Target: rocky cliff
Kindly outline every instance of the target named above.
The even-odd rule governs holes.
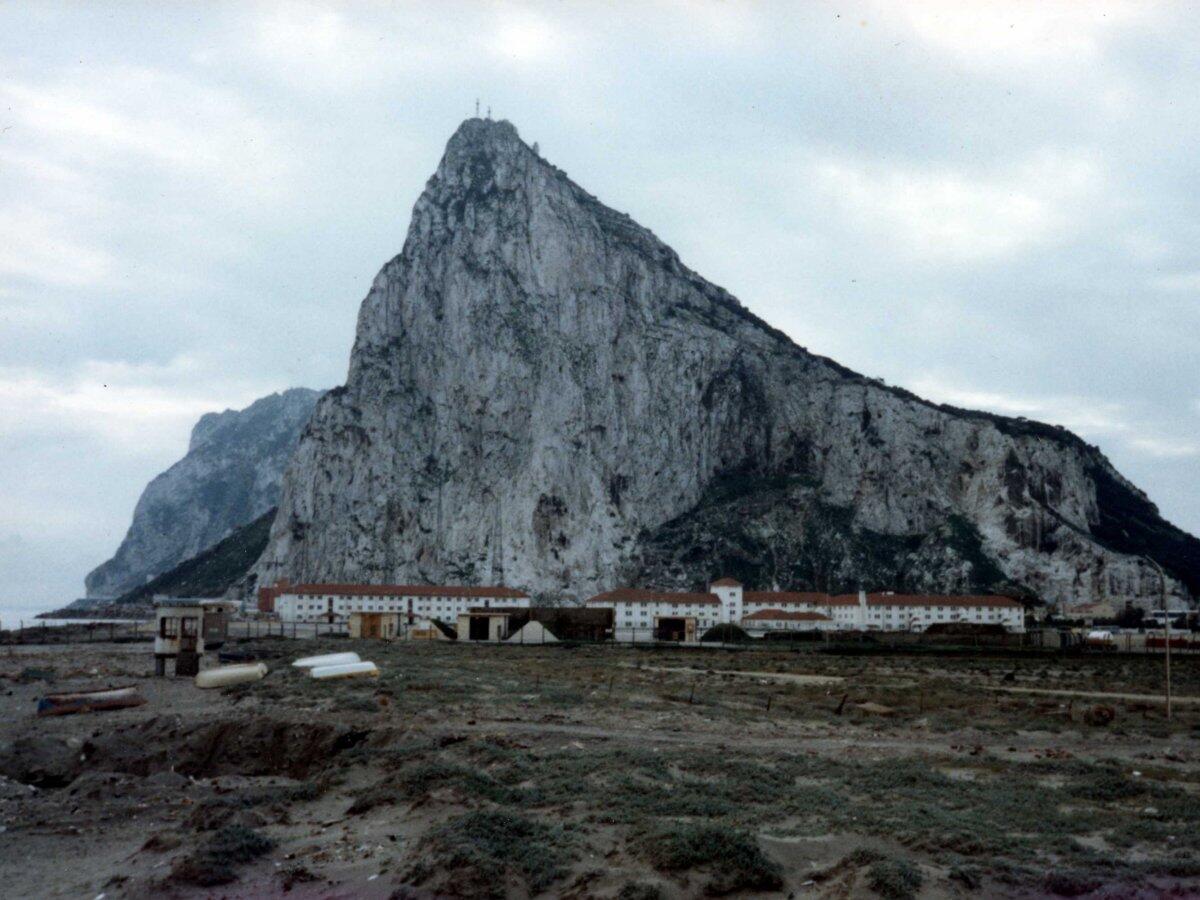
[[[322,398],[289,466],[267,549],[255,569],[260,579],[508,583],[541,593],[580,596],[622,584],[697,586],[718,573],[738,575],[751,586],[828,589],[1027,589],[1051,601],[1114,598],[1144,602],[1158,591],[1157,575],[1137,555],[1147,551],[1169,569],[1172,593],[1200,589],[1200,543],[1160,519],[1153,505],[1093,447],[1059,428],[934,405],[809,353],[683,265],[673,251],[628,217],[607,208],[535,153],[508,123],[473,119],[460,126],[415,207],[404,250],[380,271],[361,307],[347,383]]]
[[[209,548],[236,529],[255,520],[277,504],[283,470],[321,392],[298,387],[260,399],[243,410],[205,414],[193,428],[186,456],[148,483],[136,506],[131,526],[114,557],[90,572],[85,580],[88,597],[116,597],[141,586],[180,563]]]

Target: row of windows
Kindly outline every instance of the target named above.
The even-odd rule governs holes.
[[[433,597],[427,596],[371,595],[374,599],[363,600],[365,595],[315,595],[316,600],[324,602],[331,600],[343,603],[352,601],[365,602],[396,602],[413,601],[426,603],[431,602],[443,602],[470,603],[474,605],[489,605],[492,600],[510,605],[520,606],[528,603],[527,598],[517,598],[442,596]],[[314,595],[283,595],[283,602],[291,601],[298,597],[313,597]]]

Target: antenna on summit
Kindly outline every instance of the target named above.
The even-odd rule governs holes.
[[[487,111],[486,116],[488,120],[491,120],[492,114],[490,104],[487,108]]]
[[[479,119],[480,106],[480,102],[478,97],[475,102],[475,117]]]

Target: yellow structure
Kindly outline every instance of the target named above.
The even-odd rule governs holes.
[[[453,640],[457,637],[454,629],[436,620],[428,618],[419,618],[407,628],[406,637],[410,640]]]
[[[352,638],[394,640],[401,635],[401,614],[396,612],[352,612],[349,617],[349,636]]]

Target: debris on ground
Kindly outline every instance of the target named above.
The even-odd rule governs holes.
[[[134,686],[83,692],[47,695],[38,702],[37,715],[41,717],[63,715],[128,708],[142,705],[147,702]]]
[[[1090,726],[1099,727],[1106,726],[1112,723],[1116,717],[1116,710],[1111,706],[1099,704],[1091,707],[1084,712],[1083,717],[1085,723]]]

